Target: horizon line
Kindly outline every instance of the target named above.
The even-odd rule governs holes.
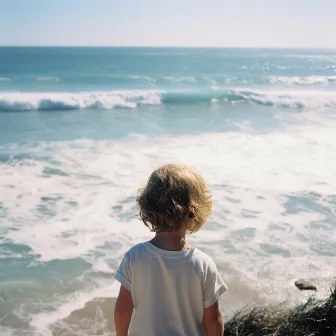
[[[28,47],[35,48],[170,48],[199,49],[291,49],[302,50],[306,49],[315,50],[336,50],[336,47],[314,47],[310,46],[302,47],[278,46],[200,46],[192,46],[170,45],[155,46],[153,45],[1,45],[0,43],[0,48],[30,48]]]

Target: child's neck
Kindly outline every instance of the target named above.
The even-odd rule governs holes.
[[[156,233],[155,237],[151,240],[151,243],[157,247],[165,250],[176,251],[183,251],[190,250],[190,246],[186,241],[185,237],[186,233],[185,232],[181,232],[177,231],[179,232],[168,232]]]

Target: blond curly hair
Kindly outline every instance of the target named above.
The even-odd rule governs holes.
[[[193,233],[198,231],[204,224],[212,210],[212,195],[203,178],[189,166],[176,164],[167,164],[155,170],[151,175],[145,188],[138,191],[137,202],[140,208],[139,217],[150,230],[157,233],[164,232],[172,232],[180,230],[184,230],[188,233]]]

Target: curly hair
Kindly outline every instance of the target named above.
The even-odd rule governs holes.
[[[204,224],[207,218],[211,214],[212,208],[212,198],[211,193],[202,177],[195,171],[191,168],[185,165],[173,164],[169,164],[156,169],[151,175],[145,188],[138,191],[137,202],[140,208],[139,217],[150,230],[157,233],[164,232],[172,232],[182,229],[189,233],[197,232]]]

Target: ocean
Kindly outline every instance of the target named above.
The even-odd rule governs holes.
[[[222,306],[226,318],[244,305],[295,304],[305,301],[311,294],[295,289],[294,281],[302,278],[312,281],[318,288],[317,299],[326,296],[336,274],[336,50],[161,48],[78,48],[0,47],[0,335],[113,335],[113,303],[119,289],[112,278],[124,253],[134,244],[149,239],[152,235],[138,219],[135,198],[137,190],[144,185],[152,170],[164,163],[174,162],[192,165],[206,178],[213,192],[214,211],[207,224],[189,239],[190,243],[212,256],[230,289],[223,299]]]

